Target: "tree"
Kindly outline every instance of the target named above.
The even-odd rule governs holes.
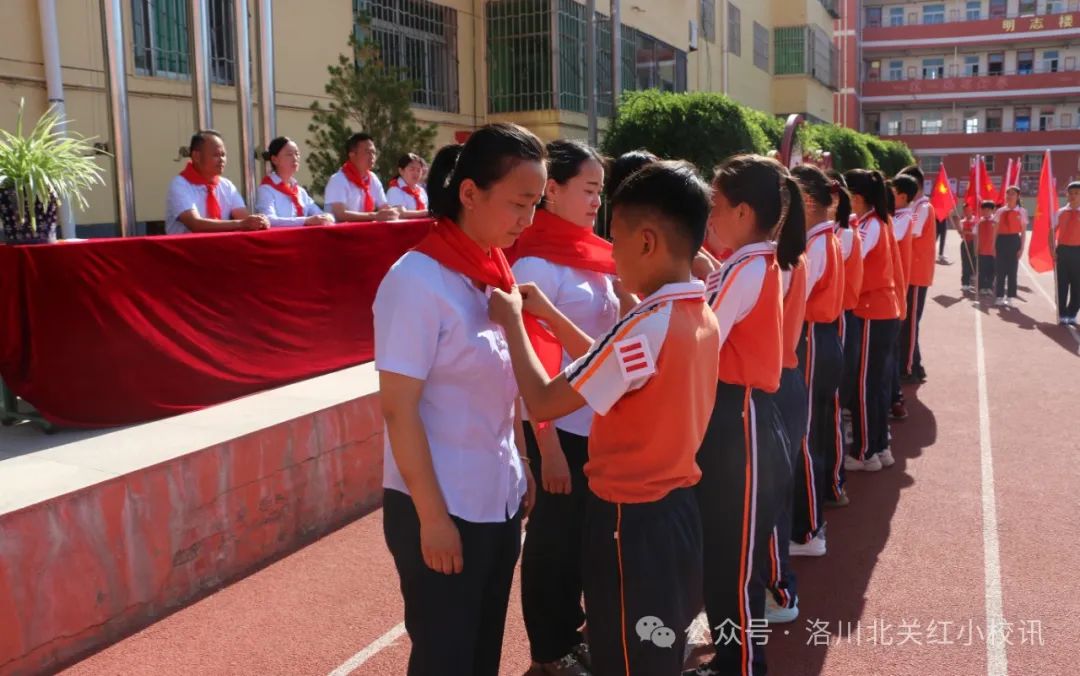
[[[322,194],[328,179],[347,160],[346,141],[353,133],[361,131],[371,135],[379,152],[375,172],[385,179],[394,174],[398,158],[409,151],[430,158],[436,134],[436,125],[418,123],[411,109],[411,95],[416,83],[409,80],[404,69],[388,66],[381,58],[378,44],[366,37],[359,39],[355,33],[348,38],[352,55],[341,54],[336,65],[328,65],[329,79],[324,88],[331,101],[325,107],[318,102],[311,103],[312,121],[307,130],[313,135],[308,141],[307,163],[312,175],[311,192]],[[366,29],[367,22],[359,18],[362,28]]]

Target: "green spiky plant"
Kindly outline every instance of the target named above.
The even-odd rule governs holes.
[[[35,205],[47,206],[51,200],[70,200],[84,209],[88,206],[84,195],[95,185],[103,185],[103,170],[93,159],[96,152],[91,139],[71,132],[63,133],[66,123],[53,105],[38,120],[28,134],[23,135],[23,120],[26,101],[21,98],[15,133],[0,129],[0,190],[12,190],[15,196],[17,224],[29,220],[32,233],[37,236],[38,226]]]

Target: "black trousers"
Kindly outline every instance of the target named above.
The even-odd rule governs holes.
[[[936,222],[936,234],[938,242],[938,250],[939,256],[943,256],[945,250],[946,238],[948,230],[948,221],[942,220]]]
[[[796,518],[803,518],[800,510],[805,512],[805,505],[801,497],[799,484],[804,470],[802,462],[807,440],[809,398],[803,370],[799,368],[783,368],[779,389],[775,397],[788,441],[788,460],[792,469],[776,523],[770,537],[767,588],[778,604],[784,607],[793,607],[797,601],[797,579],[791,567],[789,550],[791,541],[802,542],[801,536],[797,541],[793,534],[793,523]],[[799,357],[800,364],[804,361],[805,349],[801,349]]]
[[[1007,297],[1014,298],[1018,297],[1017,289],[1018,279],[1019,254],[1021,249],[1021,236],[1017,234],[997,235],[996,244],[996,259],[995,263],[996,281],[996,297],[1001,298]]]
[[[974,240],[968,240],[964,239],[961,244],[961,285],[966,286],[973,285],[975,270],[975,254]]]
[[[884,450],[888,445],[888,416],[891,400],[889,375],[893,366],[893,350],[899,319],[865,319],[862,329],[857,399],[858,403],[852,411],[854,436],[853,455],[859,459],[864,460]]]
[[[766,578],[769,567],[769,540],[786,496],[791,474],[787,437],[779,410],[773,396],[759,390],[721,382],[717,388],[716,402],[702,446],[696,458],[703,474],[696,493],[701,513],[704,542],[704,603],[716,650],[711,666],[724,674],[765,674],[764,646],[768,635],[756,630],[763,626]]]
[[[836,404],[843,366],[844,356],[837,325],[833,323],[808,323],[800,343],[800,360],[808,390],[808,431],[805,442],[796,454],[793,519],[791,541],[808,543],[824,526],[823,503],[831,491],[832,481],[826,470],[835,471],[835,467],[828,466],[827,457],[836,453],[837,433],[836,421],[838,414]]]
[[[1075,318],[1080,310],[1080,246],[1058,245],[1056,249],[1057,259],[1057,275],[1059,316],[1064,317]]]
[[[702,534],[698,505],[691,488],[675,489],[657,502],[633,504],[613,504],[592,495],[587,499],[584,523],[584,586],[593,674],[598,676],[651,675],[681,675],[688,628],[702,605]]]
[[[447,575],[429,569],[423,559],[420,546],[420,525],[412,498],[404,493],[387,489],[384,493],[384,535],[398,572],[405,609],[405,625],[412,643],[408,669],[408,676],[498,676],[505,621],[514,571],[520,549],[521,514],[499,523],[475,523],[452,517],[462,540],[464,565],[461,574]]]
[[[988,291],[993,290],[995,279],[995,256],[979,254],[978,262],[979,289]]]
[[[846,409],[853,414],[858,404],[857,395],[861,360],[862,332],[863,320],[850,310],[845,310],[839,321],[839,332],[843,349],[843,366],[837,398],[837,412],[835,422],[835,445],[831,453],[827,454],[825,461],[825,473],[829,480],[829,491],[834,499],[839,499],[842,494],[846,480],[846,471],[844,467],[844,457],[847,452],[847,442],[842,412]]]
[[[582,525],[589,491],[583,469],[587,458],[588,438],[559,430],[557,434],[571,474],[571,493],[567,495],[547,493],[538,482],[536,501],[527,524],[521,564],[521,588],[523,615],[533,660],[543,663],[555,661],[566,655],[583,640],[580,629],[586,619],[582,604]],[[535,477],[539,483],[543,469],[541,456],[531,425],[525,425],[526,448]]]
[[[911,374],[922,375],[924,371],[921,359],[920,336],[922,318],[928,290],[926,286],[909,286],[907,296],[907,304],[908,312],[900,328],[900,344],[897,353],[900,360],[900,373],[904,375]]]

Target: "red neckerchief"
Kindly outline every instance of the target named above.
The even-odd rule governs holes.
[[[615,271],[611,243],[593,233],[590,228],[580,226],[553,214],[544,209],[537,209],[533,222],[518,239],[512,251],[513,258],[535,257],[568,267],[614,275]]]
[[[304,209],[299,198],[299,187],[283,180],[276,182],[268,175],[263,177],[260,183],[262,185],[266,185],[289,197],[295,207],[296,216],[304,216]]]
[[[490,255],[464,233],[458,225],[449,219],[441,218],[435,224],[427,236],[416,245],[415,250],[430,257],[449,269],[464,275],[479,285],[494,287],[509,292],[516,283],[509,264],[502,250],[492,247]],[[563,348],[552,333],[533,315],[526,313],[523,317],[526,329],[537,355],[549,376],[553,376],[560,371]]]
[[[362,175],[351,162],[346,162],[342,167],[343,174],[352,184],[364,192],[364,197],[363,212],[375,212],[375,204],[370,189],[371,180],[370,175],[370,171]]]
[[[220,177],[216,176],[211,179],[207,179],[194,168],[193,163],[189,162],[180,175],[192,185],[203,186],[207,188],[207,195],[204,216],[209,219],[216,220],[220,220],[222,217],[221,207],[216,195],[216,189],[219,183]]]
[[[402,182],[398,182],[397,187],[404,192],[412,197],[415,201],[417,210],[426,210],[427,206],[422,197],[419,189],[416,185],[411,187],[406,183]]]

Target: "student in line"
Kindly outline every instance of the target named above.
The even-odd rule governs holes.
[[[926,372],[922,362],[922,356],[919,339],[921,322],[928,290],[933,282],[936,261],[935,254],[936,229],[934,210],[924,192],[925,177],[921,169],[914,164],[901,170],[900,174],[909,176],[916,180],[917,190],[915,199],[911,204],[913,213],[912,222],[913,249],[905,304],[908,309],[906,322],[901,330],[901,345],[899,353],[901,358],[901,377],[906,382],[926,382]]]
[[[960,222],[961,244],[961,288],[963,292],[976,292],[975,277],[976,266],[975,262],[977,254],[975,246],[977,217],[969,204],[965,203],[964,208],[964,215]]]
[[[488,318],[488,297],[496,289],[511,291],[515,280],[502,252],[529,226],[546,181],[544,145],[528,130],[512,124],[492,124],[475,131],[461,149],[455,167],[431,192],[431,211],[439,219],[428,236],[396,262],[380,284],[374,304],[375,353],[386,432],[384,459],[384,534],[400,578],[406,627],[412,643],[408,675],[496,676],[499,672],[505,617],[521,540],[521,521],[529,512],[535,489],[524,455],[516,386],[503,330]]]
[[[735,250],[724,266],[707,280],[708,303],[718,318],[721,341],[715,406],[697,459],[703,475],[696,492],[703,524],[705,577],[704,586],[705,609],[716,652],[710,661],[696,669],[696,674],[756,674],[765,671],[763,636],[751,634],[751,622],[763,622],[769,559],[769,539],[789,492],[792,475],[785,423],[774,397],[780,385],[783,356],[781,271],[793,268],[805,248],[805,219],[801,191],[785,167],[772,159],[752,154],[732,157],[716,169],[710,225],[720,246]]]
[[[536,505],[529,521],[522,554],[521,585],[523,614],[534,666],[545,674],[572,676],[586,675],[590,656],[580,629],[586,618],[581,604],[582,590],[581,563],[583,518],[589,492],[584,471],[588,455],[588,444],[595,411],[586,405],[550,423],[533,420],[524,430],[530,464],[540,481]],[[532,283],[566,317],[589,336],[600,336],[620,318],[620,302],[613,284],[615,268],[611,244],[593,233],[604,183],[604,164],[598,152],[580,141],[560,140],[547,144],[547,181],[543,203],[514,248],[513,273],[519,284]],[[571,364],[572,356],[559,346],[560,360],[548,374],[553,376]]]
[[[836,220],[836,232],[840,242],[844,265],[843,311],[838,322],[838,329],[843,349],[843,364],[837,401],[838,414],[836,419],[835,440],[832,452],[826,455],[825,473],[829,481],[828,494],[824,505],[831,507],[843,507],[851,504],[844,488],[846,480],[845,462],[847,445],[853,441],[852,431],[859,372],[862,326],[862,318],[855,314],[861,292],[863,273],[863,260],[862,241],[851,208],[850,198],[845,180],[839,172],[830,171],[828,175],[836,187],[833,204],[833,213]],[[844,221],[841,217],[845,202],[850,217]]]
[[[278,137],[271,142],[263,156],[264,161],[269,162],[273,170],[263,178],[257,191],[255,209],[257,213],[265,215],[269,221],[271,227],[304,226],[326,225],[334,222],[333,216],[323,212],[306,191],[295,179],[295,175],[299,169],[301,153],[296,143],[287,137]]]
[[[859,300],[855,313],[863,322],[860,340],[856,403],[853,413],[854,452],[844,459],[846,471],[877,471],[893,463],[888,437],[888,418],[891,398],[889,393],[891,358],[899,324],[900,310],[894,267],[902,263],[894,257],[895,240],[889,222],[885,181],[880,172],[857,169],[846,172],[845,177],[851,197],[853,212],[858,215],[858,226],[863,248],[863,277]]]
[[[1077,315],[1080,310],[1080,181],[1073,181],[1067,187],[1067,204],[1059,210],[1050,235],[1050,250],[1053,254],[1057,270],[1059,324],[1077,326]]]
[[[394,179],[386,193],[387,205],[400,209],[399,216],[403,218],[423,218],[428,216],[428,197],[424,188],[419,183],[424,170],[423,158],[413,153],[407,153],[398,159],[397,168],[398,175]]]
[[[270,226],[269,220],[261,214],[250,214],[242,197],[231,181],[223,176],[227,158],[224,140],[216,130],[202,130],[193,135],[189,144],[190,160],[181,173],[169,184],[165,215],[165,233],[172,235],[181,234],[264,230]]]
[[[996,204],[991,200],[985,200],[980,204],[981,217],[977,225],[977,231],[976,235],[978,255],[977,262],[977,271],[979,282],[979,294],[983,296],[992,296],[994,292],[995,272],[995,247],[994,236]]]
[[[1025,247],[1029,218],[1026,209],[1019,204],[1020,190],[1015,186],[1009,186],[1006,192],[1006,204],[997,210],[994,216],[995,224],[995,235],[994,240],[995,254],[996,296],[995,307],[1011,307],[1013,300],[1018,298],[1018,272],[1019,262]]]
[[[709,209],[709,187],[687,162],[653,162],[628,178],[612,197],[613,252],[620,280],[644,300],[594,342],[549,303],[535,287],[523,287],[525,308],[548,322],[569,352],[579,357],[551,381],[524,334],[521,293],[492,293],[491,316],[505,327],[518,383],[529,411],[540,420],[553,420],[588,404],[596,413],[589,440],[589,460],[585,467],[590,493],[584,517],[583,583],[594,674],[601,676],[632,674],[673,676],[681,673],[687,629],[700,606],[702,538],[700,517],[692,489],[702,474],[694,460],[711,414],[719,344],[717,323],[705,303],[703,283],[691,279],[691,263],[703,240]]]
[[[893,354],[893,367],[891,371],[891,418],[899,420],[907,419],[908,415],[902,390],[902,372],[906,372],[905,361],[907,354],[903,352],[903,345],[916,345],[914,333],[918,329],[918,316],[910,312],[913,307],[907,305],[907,299],[918,303],[918,296],[909,292],[909,286],[906,282],[910,277],[912,268],[914,235],[912,227],[912,222],[916,216],[913,205],[918,193],[918,185],[916,179],[906,174],[899,174],[888,183],[895,206],[892,216],[893,231],[899,250],[900,262],[897,289],[898,300],[902,300],[900,332],[908,331],[907,340],[897,339]]]
[[[381,182],[373,170],[378,154],[373,138],[365,133],[356,133],[349,138],[346,145],[347,158],[341,169],[330,177],[324,190],[326,207],[333,215],[337,222],[356,222],[394,220],[398,218],[400,210],[389,205]]]

